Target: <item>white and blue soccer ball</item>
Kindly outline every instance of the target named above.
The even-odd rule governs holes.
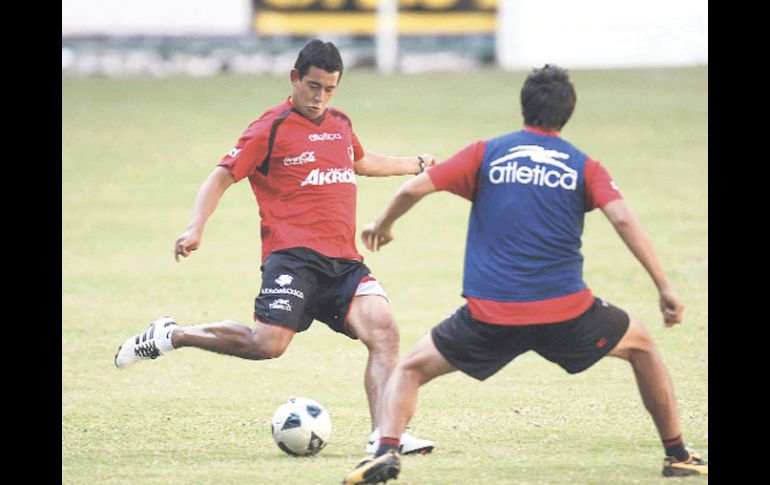
[[[273,415],[271,424],[272,436],[279,448],[287,454],[295,456],[310,456],[318,453],[327,445],[332,429],[330,415],[322,405],[316,401],[305,397],[294,397],[280,405]]]

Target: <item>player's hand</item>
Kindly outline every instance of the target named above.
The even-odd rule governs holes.
[[[682,322],[684,307],[683,302],[673,289],[665,289],[660,291],[659,303],[666,327],[670,327],[674,325]]]
[[[179,262],[179,256],[187,257],[192,251],[197,250],[200,244],[201,236],[200,232],[188,228],[176,241],[175,244],[174,256],[176,261]]]
[[[379,227],[374,223],[369,223],[363,228],[361,235],[362,240],[367,249],[373,252],[378,251],[380,247],[384,246],[394,239],[391,229]]]

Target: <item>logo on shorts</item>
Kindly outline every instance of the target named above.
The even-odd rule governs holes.
[[[276,278],[275,283],[282,287],[291,284],[293,280],[292,276],[285,274],[283,274]]]
[[[235,147],[234,148],[229,151],[231,152],[228,152],[228,156],[233,157],[233,158],[237,156],[242,150],[242,149]]]
[[[268,305],[270,309],[274,309],[287,311],[291,311],[292,309],[290,302],[286,299],[277,299]]]
[[[277,294],[292,295],[304,300],[304,293],[299,290],[291,288],[263,288],[261,292],[263,294],[270,294],[274,295]]]
[[[596,344],[596,348],[600,348],[604,347],[607,343],[608,342],[606,338],[605,337],[601,337],[597,342]]]

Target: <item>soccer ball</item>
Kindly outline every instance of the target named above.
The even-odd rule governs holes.
[[[310,456],[319,453],[327,444],[331,434],[331,424],[330,415],[321,404],[311,399],[302,397],[296,397],[290,399],[278,407],[272,418],[271,429],[273,438],[280,449],[289,455],[298,456]]]

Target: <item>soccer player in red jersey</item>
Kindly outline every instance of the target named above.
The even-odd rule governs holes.
[[[157,358],[177,348],[192,347],[253,360],[273,359],[282,355],[297,332],[307,331],[313,320],[320,320],[333,330],[365,344],[370,354],[365,368],[365,384],[373,430],[366,448],[370,452],[376,451],[382,393],[398,359],[399,335],[387,294],[365,265],[355,246],[356,175],[379,176],[418,174],[435,163],[435,157],[428,153],[412,157],[395,157],[363,150],[347,115],[330,106],[344,69],[338,49],[332,43],[313,40],[302,49],[290,74],[292,95],[283,103],[267,110],[243,132],[235,147],[221,161],[204,182],[197,195],[190,224],[175,242],[175,258],[187,257],[200,247],[204,227],[225,191],[236,182],[247,177],[259,207],[262,245],[262,287],[254,302],[254,328],[230,320],[182,327],[171,317],[156,318],[145,331],[126,340],[115,356],[116,367],[123,368],[138,361]],[[401,453],[428,453],[433,449],[433,442],[403,433]]]
[[[662,471],[664,476],[708,475],[708,463],[684,447],[673,384],[651,335],[641,322],[621,309],[593,295],[583,279],[580,249],[585,213],[599,207],[656,285],[664,324],[668,327],[681,323],[684,307],[661,267],[647,233],[631,211],[603,166],[559,136],[574,110],[577,95],[566,71],[551,64],[531,72],[520,92],[524,129],[474,143],[402,186],[378,219],[364,228],[361,236],[367,248],[374,251],[393,240],[392,224],[425,196],[444,189],[471,201],[462,290],[467,302],[420,340],[398,364],[385,391],[380,444],[373,458],[363,461],[345,477],[343,484],[377,483],[398,476],[400,469],[398,449],[400,433],[414,414],[419,388],[436,377],[458,370],[479,380],[489,378],[518,356],[532,350],[572,374],[581,373],[607,355],[627,360],[632,366],[643,402],[659,433],[665,454]]]

